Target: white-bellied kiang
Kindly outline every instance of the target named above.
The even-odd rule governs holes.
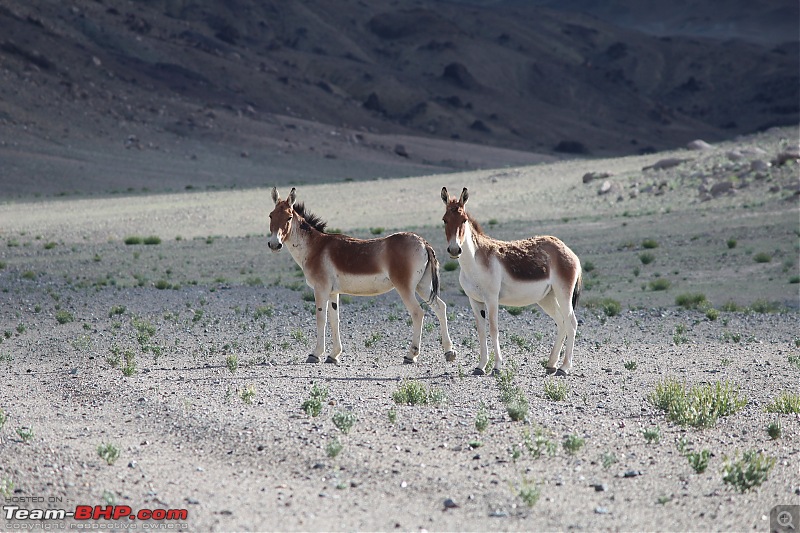
[[[396,233],[382,238],[365,240],[339,234],[325,234],[325,223],[318,217],[307,212],[304,205],[296,202],[296,191],[294,187],[284,201],[274,187],[271,195],[276,206],[270,214],[270,234],[268,245],[273,252],[279,252],[285,244],[293,258],[303,271],[307,284],[314,290],[317,335],[316,346],[306,361],[317,364],[325,350],[326,315],[330,318],[332,334],[332,349],[326,363],[338,363],[342,348],[339,327],[339,294],[363,296],[377,295],[396,290],[412,318],[413,328],[411,347],[404,359],[404,363],[415,363],[420,352],[424,312],[416,298],[415,293],[430,304],[439,321],[445,360],[453,362],[458,354],[453,349],[447,326],[446,305],[439,296],[439,264],[432,247],[420,236],[407,232]]]
[[[480,361],[473,374],[485,375],[488,356],[486,324],[487,318],[495,355],[495,366],[492,373],[499,373],[503,364],[498,335],[498,319],[499,305],[522,306],[537,303],[556,323],[559,331],[546,368],[547,374],[566,375],[571,368],[577,325],[575,310],[582,286],[582,272],[579,259],[563,242],[553,236],[537,236],[526,239],[507,242],[490,238],[464,208],[470,196],[466,187],[458,198],[448,196],[447,188],[442,187],[441,197],[446,206],[444,221],[448,254],[459,261],[460,271],[459,281],[470,302],[477,324],[480,346]],[[563,362],[560,367],[556,368],[564,341],[566,345]]]

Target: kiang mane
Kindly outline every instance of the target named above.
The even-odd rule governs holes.
[[[320,217],[307,211],[303,202],[298,202],[294,204],[293,208],[296,213],[306,221],[306,223],[318,231],[324,233],[327,223]]]
[[[466,213],[466,216],[470,223],[473,229],[476,234],[486,235],[481,225],[477,221],[477,220],[468,213]]]

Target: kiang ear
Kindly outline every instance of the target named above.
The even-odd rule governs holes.
[[[290,192],[288,197],[287,198],[287,203],[288,201],[290,208],[291,206],[292,208],[295,203],[296,199],[296,189],[293,187]]]
[[[276,204],[280,201],[280,197],[276,187],[273,187],[272,191],[271,192],[271,197],[274,203]]]
[[[443,201],[446,205],[449,203],[449,195],[447,190],[444,186],[441,191],[441,197]]]
[[[468,190],[465,186],[462,191],[460,198],[459,197],[459,202],[462,207],[466,204],[469,198],[469,195]]]

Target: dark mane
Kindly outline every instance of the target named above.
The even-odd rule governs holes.
[[[318,216],[307,211],[303,202],[296,202],[293,207],[294,211],[302,218],[306,221],[306,223],[318,231],[324,233],[327,223]]]
[[[470,214],[465,212],[465,214],[473,229],[476,234],[485,235],[486,235],[482,227]]]

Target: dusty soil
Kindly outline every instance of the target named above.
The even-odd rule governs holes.
[[[411,329],[397,295],[344,300],[342,307],[342,366],[304,364],[313,343],[313,316],[302,277],[287,254],[269,254],[264,237],[270,201],[267,189],[17,201],[0,205],[0,408],[9,416],[0,434],[0,488],[9,488],[6,503],[28,508],[116,504],[142,509],[188,509],[188,518],[173,525],[194,531],[283,530],[765,530],[772,506],[800,503],[799,417],[766,413],[764,407],[784,391],[798,390],[798,176],[796,163],[760,167],[788,149],[797,150],[797,129],[782,129],[697,151],[390,180],[299,186],[299,197],[333,227],[362,237],[403,228],[416,231],[433,243],[442,261],[443,296],[449,307],[451,334],[461,354],[454,364],[443,361],[433,315],[429,313],[419,364],[402,365]],[[439,191],[443,185],[452,191],[471,188],[470,210],[494,236],[511,239],[542,232],[559,236],[577,252],[587,270],[573,374],[564,380],[570,390],[563,402],[547,399],[541,359],[549,353],[555,326],[541,312],[501,313],[501,342],[530,405],[528,420],[514,423],[507,414],[496,379],[468,375],[477,358],[477,338],[469,306],[458,285],[458,270],[445,259]],[[671,376],[690,385],[730,381],[748,401],[744,409],[703,431],[674,425],[646,399],[657,383]],[[767,482],[743,495],[721,481],[723,458],[753,449],[777,458]],[[433,406],[400,406],[391,397],[406,379],[440,390],[446,400]],[[718,319],[676,306],[677,295],[702,292],[720,313]],[[525,448],[525,435],[538,429],[559,447],[556,455],[534,458]],[[690,450],[711,450],[708,470],[697,475],[675,444],[682,437]],[[327,388],[329,396],[318,418],[300,409],[315,384]],[[358,420],[347,435],[334,426],[334,413],[351,410]],[[109,466],[96,451],[105,442],[120,449],[120,458]],[[560,444],[573,433],[585,439],[584,448],[569,456]],[[474,423],[481,401],[489,412],[489,429],[479,434]],[[622,313],[608,317],[599,305],[605,297],[621,302]],[[125,245],[125,238],[158,235],[160,244]],[[686,160],[667,170],[642,169],[670,157]],[[771,441],[764,428],[777,417],[784,436]],[[540,490],[539,502],[529,507],[520,495],[533,486]],[[646,443],[642,430],[659,426],[660,443]],[[609,177],[583,184],[586,172],[609,172]],[[335,458],[326,452],[334,438],[344,446]],[[126,352],[135,364],[133,375],[123,375]],[[26,442],[16,429],[30,427],[35,435]],[[241,400],[249,386],[255,393],[251,404]],[[232,355],[239,363],[234,373],[226,365]],[[611,193],[597,194],[606,179]],[[20,523],[0,521],[9,530]]]

